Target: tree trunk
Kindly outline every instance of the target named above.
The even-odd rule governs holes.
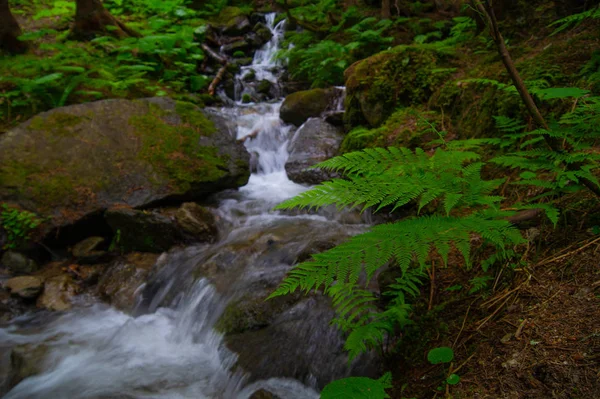
[[[12,54],[21,53],[27,50],[27,43],[17,39],[22,33],[20,26],[12,14],[7,0],[0,0],[0,49]]]
[[[390,19],[391,17],[391,5],[390,0],[382,0],[381,17],[383,19]]]
[[[139,37],[138,33],[128,28],[109,13],[104,7],[101,0],[76,0],[76,10],[75,21],[69,37],[80,40],[89,40],[98,35],[109,35],[121,38],[129,36],[134,36]]]
[[[490,0],[473,0],[474,5],[484,20],[490,31],[490,35],[495,43],[502,61],[510,77],[529,113],[536,125],[546,130],[549,130],[549,126],[539,110],[520,75],[506,47],[504,39],[499,29],[496,16]],[[549,135],[543,135],[545,141],[550,149],[557,152],[570,151],[571,149],[569,144]],[[600,188],[593,182],[586,179],[582,179],[582,183],[591,191],[600,198]],[[570,164],[568,170],[576,170],[582,165]]]

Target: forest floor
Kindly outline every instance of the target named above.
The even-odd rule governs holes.
[[[427,350],[419,352],[423,354],[422,362],[396,362],[394,374],[396,383],[392,398],[538,398],[600,398],[600,237],[597,233],[597,227],[585,228],[586,215],[595,213],[598,209],[578,210],[578,224],[560,228],[549,226],[532,228],[527,231],[531,238],[531,244],[524,252],[531,254],[525,267],[513,269],[508,266],[498,270],[490,292],[478,296],[466,294],[460,301],[453,301],[437,313],[438,319],[432,324],[430,347],[449,346],[454,349],[455,358],[450,367],[429,364],[425,358]],[[439,270],[435,278],[435,287],[460,286],[467,274],[460,276],[454,268]],[[460,375],[460,384],[450,387],[442,382],[452,373]],[[441,303],[449,293],[440,289],[433,297],[435,312],[435,302]]]

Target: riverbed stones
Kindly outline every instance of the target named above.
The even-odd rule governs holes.
[[[252,394],[249,398],[250,399],[281,399],[280,397],[264,389],[260,389]]]
[[[288,148],[290,155],[285,166],[289,178],[296,183],[317,184],[336,176],[338,174],[317,169],[307,169],[310,167],[337,155],[344,136],[339,128],[332,125],[319,118],[310,118],[297,130],[292,139]]]
[[[43,286],[43,279],[33,276],[20,276],[8,280],[4,283],[4,287],[10,290],[11,294],[18,296],[24,299],[31,299],[35,298],[39,295],[42,290]]]
[[[284,122],[300,126],[309,118],[314,117],[318,117],[325,112],[333,108],[337,99],[341,94],[342,90],[333,87],[325,89],[314,89],[295,92],[287,96],[282,104],[280,111],[280,117]]]
[[[12,274],[17,275],[30,274],[38,270],[38,266],[35,261],[20,253],[13,251],[6,251],[0,260],[0,266],[7,268]]]
[[[242,143],[237,142],[232,122],[217,113],[203,110],[192,104],[161,97],[136,100],[111,99],[57,108],[40,114],[0,136],[0,201],[14,204],[45,217],[44,232],[70,224],[87,216],[94,215],[114,206],[142,207],[175,198],[184,200],[202,198],[226,188],[235,188],[246,183],[249,175],[249,156]]]
[[[211,242],[215,240],[218,232],[216,222],[216,217],[210,210],[195,203],[184,203],[177,211],[175,215],[176,220],[180,227],[187,233],[193,236],[196,240],[204,242]]]
[[[50,278],[45,281],[44,288],[42,294],[38,297],[37,304],[38,308],[44,308],[53,311],[64,311],[70,309],[72,306],[71,299],[79,293],[80,289],[70,275],[59,275]]]

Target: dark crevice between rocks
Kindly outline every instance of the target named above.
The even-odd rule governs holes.
[[[68,257],[68,248],[89,237],[94,236],[104,237],[107,247],[110,243],[114,233],[104,218],[104,211],[97,211],[79,220],[72,224],[53,229],[45,238],[40,245],[45,248],[48,253],[50,260],[55,260]]]

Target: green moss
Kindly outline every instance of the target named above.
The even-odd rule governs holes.
[[[418,107],[409,107],[396,110],[387,120],[383,126],[373,129],[368,129],[361,127],[352,130],[344,139],[341,146],[341,151],[346,152],[359,150],[364,148],[375,147],[387,147],[391,146],[412,148],[419,147],[427,147],[428,143],[440,136],[436,131],[441,132],[443,128],[448,126],[448,122],[444,123],[442,116],[438,113],[433,111],[427,111]]]
[[[438,86],[453,69],[439,69],[437,56],[434,52],[403,46],[398,46],[393,49],[380,53],[352,65],[345,73],[347,92],[345,123],[348,127],[352,127],[355,123],[363,119],[372,127],[378,127],[390,116],[397,107],[414,105],[424,103]]]
[[[82,117],[62,112],[55,112],[46,117],[38,116],[32,119],[29,126],[30,129],[39,130],[50,133],[53,135],[65,137],[73,136],[77,133],[73,128],[80,123],[83,119]]]
[[[216,132],[216,128],[214,124],[200,111],[196,105],[190,102],[180,101],[176,101],[176,112],[182,119],[185,124],[189,124],[204,136],[209,136]]]
[[[212,181],[217,180],[226,175],[226,161],[223,157],[218,155],[218,149],[214,147],[203,146],[199,144],[201,136],[212,134],[215,130],[214,125],[205,117],[197,112],[184,112],[181,116],[191,126],[186,128],[177,127],[170,124],[161,118],[159,113],[151,112],[145,115],[131,117],[129,121],[135,129],[135,133],[142,139],[142,145],[138,157],[148,162],[158,171],[163,173],[175,186],[184,191],[189,189],[195,182]],[[185,110],[190,111],[192,104],[182,103],[178,105],[179,110]]]

